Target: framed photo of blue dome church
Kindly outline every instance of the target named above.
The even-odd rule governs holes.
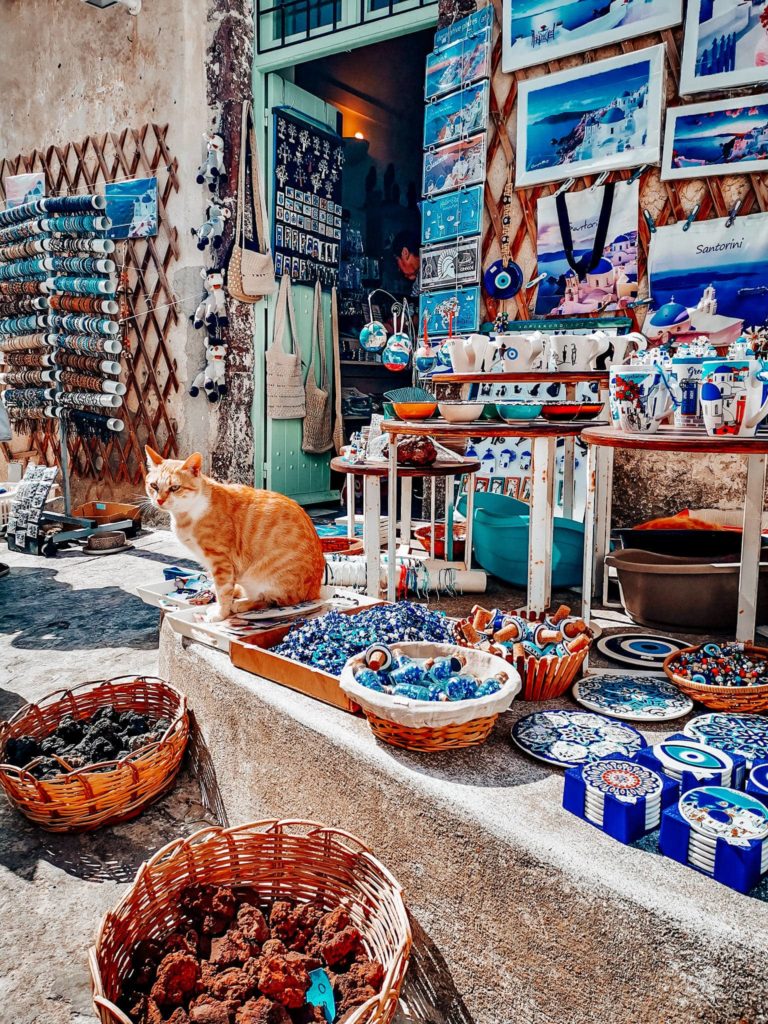
[[[516,186],[522,187],[659,162],[661,151],[661,120],[664,89],[664,44],[584,66],[580,65],[554,74],[519,82],[518,100]]]

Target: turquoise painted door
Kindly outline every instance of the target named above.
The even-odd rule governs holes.
[[[302,425],[301,420],[271,420],[266,417],[266,404],[264,400],[261,412],[265,419],[265,479],[267,488],[287,495],[304,505],[339,499],[339,494],[330,487],[330,462],[333,452],[322,455],[307,455],[301,451]],[[266,80],[266,144],[262,159],[266,166],[267,197],[268,209],[272,215],[274,132],[273,110],[278,107],[289,107],[295,116],[303,116],[337,131],[339,116],[337,109],[275,74],[269,74]],[[305,378],[309,366],[314,292],[312,285],[293,284],[293,295]],[[332,383],[332,341],[329,290],[324,290],[322,301],[326,341],[326,358]],[[275,297],[269,300],[267,312],[267,344],[272,338]]]

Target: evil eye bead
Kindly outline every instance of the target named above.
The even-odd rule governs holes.
[[[371,321],[361,329],[359,337],[361,347],[366,351],[377,352],[381,352],[385,347],[387,343],[387,333],[386,329],[382,323],[375,321]]]

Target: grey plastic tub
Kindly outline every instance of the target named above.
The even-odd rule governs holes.
[[[731,632],[736,628],[740,559],[738,555],[709,558],[681,557],[632,548],[613,552],[606,557],[606,564],[617,571],[622,601],[629,616],[637,623],[654,627],[679,627],[696,632],[720,631]],[[768,610],[768,562],[761,561],[758,595],[758,621]]]

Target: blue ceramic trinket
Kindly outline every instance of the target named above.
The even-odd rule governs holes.
[[[661,742],[644,749],[637,754],[636,760],[676,781],[679,786],[681,794],[704,785],[731,786],[738,789],[743,785],[746,769],[745,759],[740,755],[723,751],[691,738],[684,733],[677,733],[671,735]]]

